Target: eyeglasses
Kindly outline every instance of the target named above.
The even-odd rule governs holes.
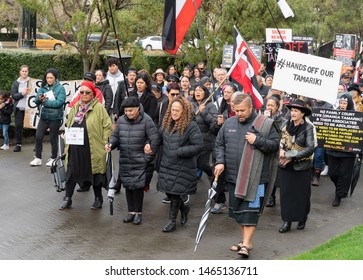
[[[171,93],[170,95],[173,97],[178,96],[179,96],[179,93]]]
[[[88,95],[92,93],[92,91],[80,91],[80,94],[83,95]]]

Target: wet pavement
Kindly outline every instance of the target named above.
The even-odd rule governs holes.
[[[156,191],[157,173],[153,178],[150,191],[145,193],[143,219],[142,225],[124,224],[122,220],[127,211],[124,191],[115,196],[114,215],[110,215],[106,191],[103,192],[105,202],[102,210],[90,210],[94,198],[92,190],[85,193],[74,192],[72,209],[64,211],[57,210],[65,193],[57,193],[50,170],[44,165],[50,154],[50,145],[45,143],[43,154],[43,166],[30,168],[29,163],[33,158],[33,144],[23,145],[22,152],[14,153],[12,148],[8,151],[0,151],[0,188],[1,192],[0,209],[0,260],[129,260],[142,259],[157,260],[161,259],[172,260],[230,260],[241,259],[237,254],[228,249],[241,239],[238,225],[226,216],[226,211],[222,214],[210,214],[206,229],[196,252],[194,252],[196,231],[203,212],[208,190],[207,177],[203,176],[199,183],[197,193],[190,198],[191,209],[187,225],[181,227],[178,216],[177,231],[170,233],[163,233],[161,229],[167,221],[168,205],[161,203],[164,194]],[[311,210],[305,230],[296,230],[296,223],[290,232],[281,235],[278,230],[282,223],[280,216],[279,199],[275,208],[266,208],[261,218],[254,237],[254,248],[249,257],[253,260],[282,260],[313,248],[337,235],[341,234],[357,225],[363,224],[363,182],[359,181],[353,196],[343,199],[340,207],[331,207],[334,196],[334,187],[328,177],[322,177],[320,187],[312,187]],[[118,156],[117,151],[113,151],[114,160]]]

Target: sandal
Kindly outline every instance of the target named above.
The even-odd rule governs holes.
[[[238,254],[245,258],[248,258],[249,257],[249,253],[251,249],[246,246],[242,246],[240,250],[239,249]]]
[[[238,244],[234,245],[233,244],[230,248],[231,251],[236,252],[240,251],[242,246],[243,246],[243,241],[240,241]]]

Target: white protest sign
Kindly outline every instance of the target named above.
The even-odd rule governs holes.
[[[292,42],[292,29],[280,29],[270,28],[266,28],[266,43],[271,43],[288,42]]]
[[[338,85],[340,78],[340,74],[342,66],[342,62],[333,60],[296,52],[283,49],[279,49],[274,76],[272,88],[316,99],[323,100],[332,104],[336,103]]]

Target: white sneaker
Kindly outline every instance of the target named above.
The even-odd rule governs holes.
[[[9,150],[9,145],[4,144],[4,145],[0,147],[1,150]]]
[[[323,170],[320,175],[323,176],[327,176],[328,172],[328,165],[325,165],[324,169]]]
[[[30,166],[41,166],[42,164],[42,160],[38,158],[34,157],[36,158],[34,160],[30,162]]]
[[[55,160],[55,159],[50,158],[47,162],[46,165],[48,167],[52,167],[52,165]]]

